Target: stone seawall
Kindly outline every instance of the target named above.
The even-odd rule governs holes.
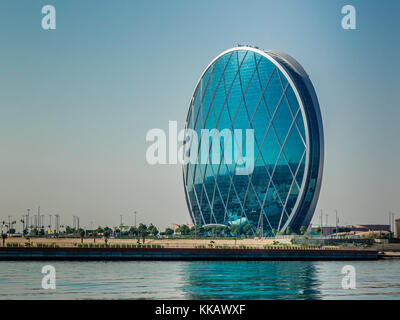
[[[370,250],[351,250],[297,249],[210,249],[166,248],[9,248],[0,248],[0,260],[90,260],[375,260],[379,258],[378,251]]]

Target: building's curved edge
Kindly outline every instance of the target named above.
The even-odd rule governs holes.
[[[324,144],[323,125],[320,107],[319,104],[315,89],[308,75],[300,63],[291,56],[284,52],[273,50],[266,50],[265,52],[272,55],[275,58],[280,61],[282,65],[294,79],[292,80],[296,83],[299,81],[298,78],[303,82],[312,101],[312,111],[306,108],[310,106],[306,103],[303,103],[308,114],[307,120],[311,122],[314,116],[316,120],[317,128],[310,122],[310,134],[318,132],[318,142],[319,154],[317,155],[319,160],[318,169],[315,188],[312,199],[304,217],[305,218],[299,217],[302,207],[290,217],[284,227],[285,228],[290,225],[296,231],[303,225],[307,227],[311,221],[314,214],[319,197],[322,183],[322,179],[324,158]],[[304,205],[304,199],[308,193],[304,191],[302,202]],[[310,169],[308,180],[310,179],[313,172]],[[310,147],[312,147],[312,136],[310,142]],[[307,189],[308,189],[310,181],[307,181]],[[309,164],[311,169],[313,165],[312,162]],[[313,157],[313,153],[310,158],[310,161]]]

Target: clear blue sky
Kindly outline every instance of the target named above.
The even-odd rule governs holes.
[[[220,52],[238,44],[251,44],[261,48],[285,51],[297,59],[305,68],[314,84],[321,105],[325,134],[325,170],[318,208],[329,214],[331,224],[336,208],[343,223],[387,223],[389,210],[400,213],[400,120],[399,102],[400,44],[399,1],[336,0],[234,1],[221,0],[215,1],[119,1],[1,0],[0,8],[0,220],[10,215],[21,216],[28,207],[34,211],[40,203],[44,214],[61,213],[63,224],[72,224],[72,215],[81,216],[81,225],[117,225],[121,213],[126,223],[133,223],[133,211],[138,210],[138,222],[153,223],[162,226],[189,221],[182,183],[180,165],[151,166],[146,163],[146,132],[153,128],[167,128],[169,120],[177,120],[182,128],[192,92],[203,69]],[[357,30],[342,30],[341,25],[341,7],[346,4],[355,5],[357,12]],[[44,31],[41,27],[41,7],[50,3],[56,7],[57,30]]]

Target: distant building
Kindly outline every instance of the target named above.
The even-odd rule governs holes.
[[[118,225],[120,226],[116,226],[112,229],[116,230],[120,230],[120,232],[129,232],[131,227],[132,226],[124,225]]]
[[[311,224],[307,231],[313,233],[317,233],[318,229],[321,229],[321,235],[326,236],[330,235],[336,232],[336,227],[334,226],[322,226],[324,227],[316,226],[311,226]],[[340,227],[337,228],[340,229]]]
[[[352,230],[351,231],[365,232],[370,231],[386,231],[391,232],[390,225],[371,224],[366,224],[364,225],[360,225],[352,226]]]
[[[289,228],[295,232],[299,232],[301,227],[309,224],[314,213],[321,187],[324,153],[323,127],[318,99],[310,79],[303,67],[292,57],[285,53],[271,50],[262,50],[248,46],[240,46],[224,51],[211,61],[198,82],[190,103],[185,126],[190,134],[189,143],[184,143],[185,151],[193,161],[184,161],[183,178],[186,199],[192,222],[197,225],[222,225],[241,224],[246,218],[254,235],[261,229],[268,236],[272,236],[276,231],[284,232]],[[198,139],[191,136],[192,132],[201,133]],[[238,132],[243,132],[245,139],[237,137]]]
[[[184,225],[185,225],[191,229],[194,225],[190,223],[188,224],[172,224],[171,229],[175,231],[177,229],[183,226]]]
[[[396,219],[395,222],[395,236],[396,238],[400,238],[400,219]]]
[[[177,229],[181,226],[177,224],[172,224],[171,229],[175,231]]]
[[[390,225],[369,224],[366,224],[362,225],[353,225],[339,226],[337,227],[338,231],[336,231],[336,226],[323,226],[321,227],[317,225],[311,226],[310,225],[307,231],[310,232],[316,233],[319,228],[321,229],[321,235],[326,236],[328,236],[337,233],[353,233],[353,234],[361,232],[375,232],[379,231],[384,232],[382,231],[390,232]]]

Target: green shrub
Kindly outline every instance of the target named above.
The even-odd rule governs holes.
[[[13,243],[9,242],[5,244],[7,245],[5,246],[10,247],[19,247],[19,243]]]

